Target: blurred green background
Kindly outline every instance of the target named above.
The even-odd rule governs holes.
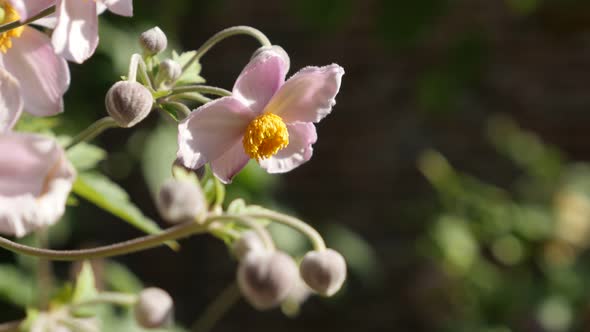
[[[343,291],[334,299],[309,298],[296,317],[288,318],[278,310],[259,313],[240,300],[212,331],[463,331],[467,332],[552,331],[590,331],[590,178],[590,56],[590,2],[583,0],[336,0],[242,1],[238,0],[135,1],[135,18],[127,19],[106,14],[101,17],[101,42],[98,53],[83,66],[70,64],[73,85],[66,96],[66,113],[58,118],[56,131],[72,134],[104,115],[103,100],[106,90],[125,72],[130,53],[138,52],[137,34],[154,25],[162,27],[177,50],[193,50],[215,32],[233,25],[252,25],[265,33],[291,55],[291,73],[306,65],[340,64],[347,71],[333,113],[318,126],[319,138],[312,161],[283,176],[267,176],[253,164],[229,188],[230,197],[243,197],[250,203],[269,205],[297,215],[321,230],[330,246],[340,250],[350,262],[349,278]],[[221,242],[205,236],[184,240],[179,254],[165,247],[115,259],[130,270],[111,262],[95,262],[107,288],[130,290],[141,282],[169,290],[176,302],[176,319],[188,328],[235,276],[236,265]],[[96,141],[110,153],[99,169],[122,186],[145,214],[159,221],[151,196],[176,149],[174,128],[165,118],[154,115],[133,130],[111,130]],[[77,248],[126,240],[142,233],[93,206],[81,200],[52,231],[53,248]],[[215,47],[202,61],[202,75],[209,84],[229,88],[257,46],[252,39],[234,37]],[[23,317],[17,303],[31,297],[30,282],[10,269],[12,262],[26,267],[26,260],[1,251],[0,318],[7,320]],[[283,228],[273,230],[279,244],[293,253],[305,250],[305,241]],[[71,266],[60,263],[54,267],[60,278],[67,280]]]

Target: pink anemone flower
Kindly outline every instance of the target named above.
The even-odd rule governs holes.
[[[231,182],[233,177],[252,159],[257,160],[260,166],[269,173],[282,173],[290,171],[310,159],[313,151],[312,144],[316,143],[317,137],[314,122],[318,122],[331,112],[344,72],[343,68],[335,64],[322,67],[305,67],[285,82],[290,63],[288,55],[278,46],[260,49],[250,61],[239,76],[233,88],[232,95],[215,100],[198,108],[179,124],[178,145],[178,159],[186,168],[197,169],[209,162],[215,176],[225,183]]]
[[[66,158],[63,150],[54,139],[34,134],[11,132],[0,133],[0,233],[20,237],[40,228],[53,224],[63,215],[67,198],[76,175],[73,167]]]
[[[98,16],[106,9],[118,15],[125,16],[133,16],[133,10],[132,0],[10,0],[14,7],[21,11],[21,20],[25,20],[37,14],[45,8],[55,5],[56,9],[55,18],[56,16],[55,29],[52,35],[52,43],[57,54],[62,56],[66,59],[78,63],[82,63],[92,55],[96,49],[99,41],[98,30]]]
[[[65,60],[55,54],[48,37],[44,34],[28,26],[22,26],[0,34],[0,132],[12,128],[23,109],[34,116],[48,116],[63,112],[63,95],[69,87],[70,79],[69,69]],[[16,9],[5,1],[0,0],[0,24],[6,24],[20,19],[20,14]]]

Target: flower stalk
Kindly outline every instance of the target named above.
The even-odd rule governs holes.
[[[77,135],[66,145],[65,149],[67,150],[73,147],[82,142],[91,140],[99,135],[104,131],[110,128],[118,127],[117,123],[112,117],[108,116],[96,121]]]
[[[0,27],[0,33],[4,33],[4,32],[24,26],[30,23],[42,18],[50,15],[54,13],[56,9],[55,5],[50,7],[49,7],[42,11],[38,14],[34,16],[31,17],[25,21],[21,22],[22,21],[16,21],[2,25]]]

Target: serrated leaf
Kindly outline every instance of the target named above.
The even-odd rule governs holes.
[[[68,149],[66,153],[68,158],[75,168],[79,171],[85,171],[90,169],[95,168],[98,163],[106,158],[106,151],[96,146],[84,142],[78,144],[72,148]]]
[[[100,173],[92,172],[79,173],[77,179],[73,186],[73,192],[79,196],[87,200],[127,222],[133,226],[149,234],[156,234],[161,231],[160,227],[152,220],[146,217],[130,200],[126,192],[118,185]],[[177,243],[170,244],[174,249],[179,246]]]
[[[199,62],[195,61],[186,69],[177,82],[178,85],[197,84],[205,83],[205,79],[200,76],[201,66]],[[195,51],[184,52],[179,55],[175,50],[172,54],[172,59],[181,65],[183,68],[197,52]]]

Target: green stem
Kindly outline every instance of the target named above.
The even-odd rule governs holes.
[[[275,250],[275,246],[272,238],[270,234],[267,229],[262,226],[253,218],[245,216],[237,216],[235,220],[239,222],[254,230],[262,242],[268,250],[273,251]]]
[[[241,296],[237,283],[233,282],[222,291],[213,302],[209,304],[205,311],[193,325],[191,330],[195,332],[209,332],[215,325],[231,308],[240,298]]]
[[[171,90],[170,94],[164,96],[167,97],[193,92],[219,96],[231,96],[232,94],[231,92],[222,88],[204,85],[189,85],[185,86],[177,87]]]
[[[214,177],[215,189],[215,201],[214,206],[222,209],[222,205],[225,199],[225,188],[221,182],[216,178],[218,177]]]
[[[179,120],[181,120],[187,117],[191,114],[191,110],[185,105],[179,102],[169,101],[167,102],[162,103],[162,106],[167,106],[172,108],[180,114]]]
[[[269,39],[260,31],[254,28],[246,26],[235,26],[223,30],[217,33],[211,37],[198,49],[197,49],[195,54],[183,67],[183,73],[196,61],[206,54],[208,50],[212,48],[216,44],[221,41],[231,36],[238,35],[248,35],[253,37],[259,41],[262,46],[270,46],[272,45]]]
[[[320,234],[312,227],[306,223],[296,218],[276,212],[268,210],[262,212],[248,213],[243,215],[254,218],[270,219],[290,227],[300,232],[308,237],[312,244],[315,250],[319,251],[327,249],[324,241]]]
[[[55,12],[55,6],[52,6],[42,11],[38,14],[30,18],[23,22],[19,21],[16,21],[0,26],[0,33],[2,33],[22,26],[26,25],[30,23],[46,16],[50,15]]]
[[[200,94],[183,93],[179,93],[172,96],[171,96],[170,100],[174,101],[179,100],[188,100],[197,102],[203,104],[205,104],[211,101],[211,99],[204,96]]]
[[[161,233],[145,236],[130,240],[110,245],[88,249],[76,250],[57,250],[43,249],[24,245],[14,242],[0,236],[0,247],[16,253],[35,257],[44,258],[56,261],[72,261],[93,259],[124,255],[156,247],[165,244],[165,242],[171,241],[197,234],[201,234],[209,232],[219,224],[215,221],[228,221],[235,220],[236,216],[220,215],[211,215],[206,218],[202,224],[191,222],[184,223],[167,229]]]
[[[131,82],[137,82],[137,74],[139,69],[139,79],[142,84],[146,85],[154,91],[154,84],[151,79],[147,71],[146,64],[140,54],[135,53],[131,56],[127,79]]]
[[[100,134],[107,129],[111,128],[118,127],[118,125],[114,119],[109,116],[107,116],[96,121],[77,135],[66,145],[65,149],[67,150],[82,142],[91,140],[96,137]]]
[[[39,306],[42,310],[46,310],[48,307],[50,299],[50,295],[53,288],[53,274],[51,262],[49,260],[42,258],[37,258],[37,269],[36,273],[37,277],[37,285],[39,294],[38,298]],[[40,229],[36,234],[37,240],[37,246],[41,248],[49,248],[49,239],[48,228]]]
[[[85,301],[75,303],[71,305],[69,309],[73,312],[81,307],[102,304],[110,304],[122,306],[129,306],[134,305],[137,301],[137,295],[133,294],[129,294],[112,292],[101,292],[93,298]]]

